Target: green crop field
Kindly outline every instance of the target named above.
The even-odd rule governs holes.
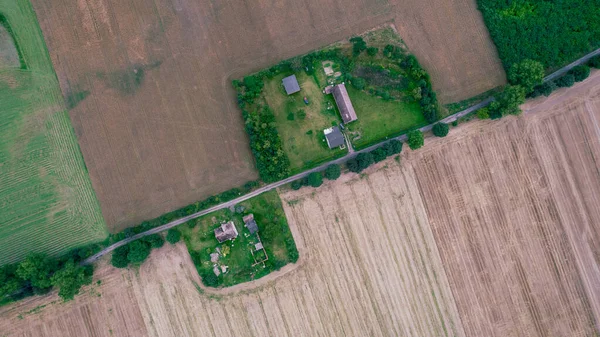
[[[0,18],[5,31],[10,33],[21,64],[0,63],[0,265],[20,260],[30,252],[42,252],[50,254],[60,254],[74,247],[103,240],[108,234],[71,124],[54,70],[34,11],[28,0],[0,0]]]

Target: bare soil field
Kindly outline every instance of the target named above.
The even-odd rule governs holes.
[[[238,185],[256,177],[241,117],[230,81],[290,57],[324,46],[385,23],[394,23],[409,47],[432,76],[434,86],[442,103],[461,100],[504,83],[503,72],[474,1],[446,0],[442,4],[432,1],[375,1],[357,0],[351,3],[339,0],[321,1],[279,1],[263,0],[251,3],[189,0],[134,0],[128,1],[106,0],[33,0],[63,92],[72,108],[70,112],[92,180],[109,227],[114,231]]]

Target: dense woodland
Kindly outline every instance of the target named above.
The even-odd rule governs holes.
[[[507,71],[514,64],[526,59],[540,61],[548,72],[571,62],[586,53],[600,46],[600,0],[563,0],[551,1],[529,0],[477,0],[478,6],[481,11],[504,66]]]

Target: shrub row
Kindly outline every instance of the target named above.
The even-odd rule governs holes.
[[[538,97],[543,95],[548,96],[556,89],[564,87],[571,87],[577,82],[583,81],[589,77],[591,71],[590,67],[600,68],[600,56],[596,56],[589,61],[586,65],[580,65],[573,68],[568,72],[555,80],[545,82],[539,85],[535,86],[532,92],[527,96],[533,98]]]

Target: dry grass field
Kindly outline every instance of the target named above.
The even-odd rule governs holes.
[[[587,81],[526,105],[525,117],[470,123],[455,129],[447,139],[428,139],[426,147],[416,152],[405,151],[400,164],[393,160],[384,161],[361,176],[349,174],[316,190],[310,188],[282,193],[284,207],[301,255],[298,264],[259,280],[220,291],[203,290],[183,243],[154,251],[149,260],[137,271],[119,271],[102,262],[97,275],[103,282],[86,289],[85,294],[66,304],[55,303],[56,295],[40,297],[0,308],[0,332],[7,336],[364,336],[597,336],[600,309],[598,258],[600,254],[600,176],[596,159],[600,154],[600,71]]]
[[[385,23],[394,23],[412,51],[432,75],[434,87],[443,103],[464,99],[496,86],[504,81],[503,72],[474,0],[418,1],[355,0],[350,3],[339,0],[272,1],[264,0],[251,2],[182,0],[87,0],[33,0],[63,92],[73,107],[70,112],[92,180],[109,227],[114,231],[235,186],[256,177],[241,117],[230,81],[285,59],[337,41]]]

